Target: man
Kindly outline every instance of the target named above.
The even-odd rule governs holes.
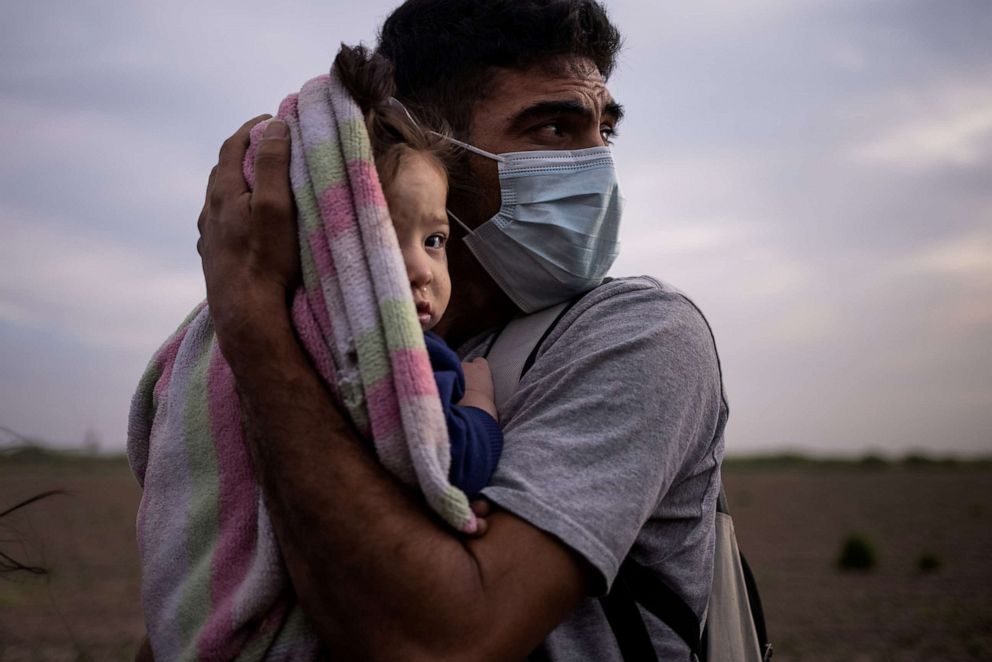
[[[619,660],[619,648],[595,596],[605,594],[627,554],[659,575],[701,618],[711,584],[714,516],[726,413],[716,352],[707,325],[693,305],[672,289],[646,278],[612,280],[585,295],[556,326],[501,417],[505,435],[504,456],[478,510],[488,527],[481,538],[462,539],[437,521],[418,497],[383,469],[334,405],[293,335],[286,303],[298,275],[285,127],[272,123],[257,154],[255,193],[246,191],[240,166],[254,119],[223,144],[200,220],[203,266],[216,333],[238,384],[258,474],[298,598],[334,659],[501,660],[525,658]],[[463,142],[492,154],[605,147],[622,113],[605,86],[620,40],[601,7],[591,0],[408,0],[384,23],[378,50],[394,62],[399,98],[420,117],[440,116]],[[456,230],[450,253],[454,292],[443,334],[455,346],[504,324],[528,294],[544,295],[555,286],[535,276],[530,294],[504,273],[481,269]],[[448,204],[457,217],[476,230],[501,209],[501,185],[495,161],[466,150],[465,166],[479,190],[453,191]],[[660,659],[689,659],[688,647],[667,627],[648,615],[644,618]],[[522,247],[533,252],[565,250],[559,235]]]

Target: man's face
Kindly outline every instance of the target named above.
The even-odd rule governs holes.
[[[499,69],[494,72],[487,96],[474,105],[467,142],[492,153],[541,150],[572,150],[607,145],[622,114],[622,108],[614,102],[601,75],[590,59],[563,56],[523,70]],[[460,324],[451,320],[464,317],[463,326],[473,334],[497,323],[516,308],[461,242],[456,242],[449,253],[449,266],[452,277],[457,284],[453,295],[452,310],[456,312],[442,324]],[[453,194],[449,199],[450,206],[466,224],[474,228],[494,216],[501,206],[497,162],[479,155],[468,154],[472,184],[472,191]]]
[[[601,75],[591,60],[577,57],[561,57],[524,70],[499,69],[493,74],[489,94],[474,107],[467,141],[480,148],[493,153],[539,150],[572,150],[608,145],[622,114],[622,109],[612,98]],[[472,154],[470,160],[475,182],[484,192],[465,211],[474,227],[498,212],[500,204],[498,174],[496,161]]]

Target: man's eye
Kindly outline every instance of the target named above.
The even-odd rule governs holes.
[[[560,137],[564,131],[561,123],[557,122],[549,122],[536,127],[536,131],[544,133],[545,132],[555,137]]]
[[[425,239],[425,247],[436,250],[443,249],[446,243],[446,236],[442,234],[433,234]]]
[[[614,140],[618,135],[617,130],[612,126],[604,124],[600,127],[600,132],[604,142],[608,146],[613,144]]]

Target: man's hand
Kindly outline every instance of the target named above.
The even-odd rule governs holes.
[[[495,419],[499,419],[494,400],[494,388],[492,376],[487,359],[478,356],[475,360],[462,362],[462,367],[465,379],[465,394],[458,404],[462,406],[472,406],[483,410]]]
[[[255,157],[255,190],[249,191],[242,174],[242,164],[249,142],[249,133],[252,127],[270,116],[262,115],[247,122],[222,145],[217,166],[211,171],[205,202],[198,221],[200,236],[197,249],[201,255],[211,316],[225,357],[235,367],[241,357],[255,353],[252,344],[258,340],[257,333],[265,329],[269,320],[286,318],[287,298],[299,280],[299,249],[295,226],[295,212],[288,173],[290,150],[288,127],[282,120],[274,119],[267,125]]]

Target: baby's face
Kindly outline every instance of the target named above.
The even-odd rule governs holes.
[[[450,298],[451,286],[447,265],[446,245],[450,230],[446,211],[447,179],[435,164],[417,152],[409,151],[401,156],[396,175],[384,191],[399,243],[422,329],[426,331],[436,325],[444,313]]]

